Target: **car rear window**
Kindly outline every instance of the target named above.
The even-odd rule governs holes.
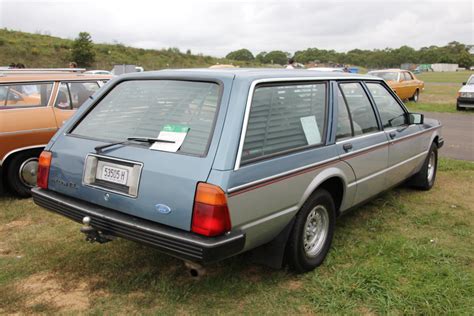
[[[156,138],[165,125],[180,125],[190,128],[184,141],[178,152],[202,156],[206,154],[217,111],[220,92],[219,85],[215,83],[191,81],[169,80],[136,80],[121,83],[112,89],[80,122],[73,130],[71,134],[83,136],[96,139],[112,141],[120,141],[125,140],[129,137],[143,137]]]

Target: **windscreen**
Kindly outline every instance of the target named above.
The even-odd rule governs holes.
[[[140,137],[157,138],[164,126],[175,125],[188,127],[188,132],[183,143],[178,152],[196,155],[205,155],[211,135],[218,106],[219,94],[219,85],[214,83],[171,80],[135,80],[122,82],[112,89],[80,122],[73,130],[72,134],[96,139],[112,141],[124,141],[130,137]]]

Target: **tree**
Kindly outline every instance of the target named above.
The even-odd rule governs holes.
[[[263,51],[256,55],[256,57],[255,57],[257,61],[261,63],[265,63],[265,57],[267,53],[268,52]]]
[[[72,59],[77,63],[79,67],[86,67],[91,65],[95,60],[95,54],[92,40],[90,34],[86,32],[80,32],[78,37],[74,41],[72,47]]]
[[[249,50],[244,48],[244,49],[237,50],[229,53],[230,54],[227,54],[226,58],[229,59],[241,61],[251,61],[255,59],[253,55]]]
[[[469,52],[466,49],[462,51],[461,52],[459,55],[458,61],[457,61],[460,67],[464,67],[468,70],[473,63],[473,61]]]
[[[264,58],[265,63],[270,63],[284,65],[287,63],[289,57],[289,53],[288,53],[281,51],[272,51],[268,53],[267,53]]]

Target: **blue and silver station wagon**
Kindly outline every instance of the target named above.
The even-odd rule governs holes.
[[[31,190],[36,204],[83,224],[81,230],[89,241],[106,242],[118,236],[152,246],[165,253],[199,266],[252,250],[262,262],[274,267],[288,264],[296,272],[310,271],[322,263],[330,248],[337,217],[382,192],[403,182],[423,190],[429,190],[435,182],[438,150],[443,144],[440,123],[409,111],[382,79],[369,76],[296,70],[236,69],[193,69],[189,70],[170,70],[126,75],[115,78],[89,99],[51,140],[40,157],[37,187]]]

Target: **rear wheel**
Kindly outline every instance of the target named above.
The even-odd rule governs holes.
[[[330,248],[333,237],[335,224],[335,206],[331,195],[325,189],[318,189],[306,202],[301,209],[296,217],[293,229],[288,242],[288,246],[286,250],[286,257],[292,269],[299,273],[310,271],[322,264]]]
[[[7,181],[10,187],[17,196],[24,197],[29,197],[31,194],[31,188],[35,186],[36,182],[38,163],[38,158],[36,153],[30,152],[24,152],[16,155],[11,161],[8,166],[7,173]]]
[[[421,170],[416,174],[415,174],[411,180],[411,184],[416,188],[423,190],[430,190],[433,186],[435,182],[437,170],[438,156],[438,148],[436,144],[432,143],[430,150]]]
[[[417,89],[414,94],[410,99],[410,101],[412,101],[416,103],[418,102],[419,98],[419,90]]]

